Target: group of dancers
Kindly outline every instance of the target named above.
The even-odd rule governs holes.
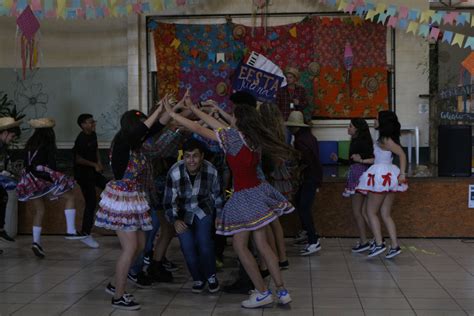
[[[194,104],[189,89],[178,103],[170,94],[162,98],[148,116],[137,110],[126,111],[121,117],[119,130],[113,139],[110,152],[110,162],[114,178],[108,182],[103,177],[93,116],[85,113],[77,119],[82,130],[74,146],[75,180],[57,170],[54,120],[45,118],[28,121],[34,132],[26,143],[24,167],[17,185],[8,173],[0,174],[1,194],[16,187],[19,200],[30,204],[34,211],[32,251],[40,258],[46,256],[41,241],[42,220],[45,210],[44,199],[64,199],[68,239],[79,239],[92,248],[100,247],[90,234],[93,225],[115,231],[122,248],[116,264],[114,281],[107,285],[106,292],[112,295],[112,307],[128,310],[140,309],[140,304],[125,290],[128,279],[144,288],[155,281],[170,282],[175,265],[166,259],[166,249],[177,232],[186,263],[193,278],[193,293],[200,293],[207,286],[210,293],[219,291],[214,258],[208,263],[214,251],[207,252],[214,232],[218,236],[233,236],[232,244],[242,267],[254,286],[248,298],[240,304],[245,308],[256,308],[276,303],[285,305],[292,301],[280,271],[289,267],[279,217],[297,210],[306,233],[301,255],[309,255],[321,249],[312,216],[313,203],[322,175],[317,141],[300,111],[291,112],[285,122],[276,105],[264,103],[257,109],[255,100],[239,92],[234,95],[232,113],[226,113],[211,100]],[[333,154],[331,159],[351,165],[344,195],[352,197],[352,205],[361,241],[351,250],[355,252],[369,251],[368,257],[377,256],[386,250],[380,227],[379,212],[389,232],[391,244],[385,258],[392,258],[401,252],[397,239],[395,225],[390,215],[395,193],[406,191],[406,157],[400,145],[400,125],[394,112],[382,110],[375,121],[379,136],[374,145],[365,119],[352,119],[348,130],[351,140],[349,160],[345,161]],[[232,193],[224,203],[223,198],[226,187],[219,182],[217,169],[209,162],[203,163],[204,150],[199,145],[185,144],[183,163],[176,162],[177,150],[186,139],[197,136],[218,143],[232,175]],[[4,148],[20,133],[19,122],[11,118],[0,118],[0,143]],[[78,182],[86,201],[82,231],[78,232],[75,227],[75,205],[72,190]],[[265,281],[262,269],[270,274],[276,287],[274,294]],[[94,214],[96,206],[95,187],[103,188],[95,221]],[[374,240],[370,243],[366,233],[366,224],[370,227]],[[393,153],[399,157],[400,169],[392,163]],[[205,234],[204,241],[198,240]]]

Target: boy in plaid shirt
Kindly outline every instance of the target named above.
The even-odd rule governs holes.
[[[212,230],[214,230],[214,212],[221,212],[223,205],[220,183],[217,170],[211,163],[204,159],[204,149],[202,144],[194,139],[190,139],[183,146],[183,159],[172,166],[168,172],[163,203],[168,221],[173,224],[178,235],[182,251],[188,268],[193,278],[192,293],[200,293],[204,290],[207,281],[209,293],[219,292],[219,284],[216,275],[214,244],[212,237]]]

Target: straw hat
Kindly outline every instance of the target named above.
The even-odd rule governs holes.
[[[299,71],[298,69],[294,67],[288,66],[287,68],[286,66],[284,73],[285,75],[290,74],[291,74],[297,78],[299,78],[300,74],[299,75]]]
[[[21,120],[15,121],[15,119],[11,117],[0,117],[0,131],[19,126],[21,124]]]
[[[219,82],[216,87],[216,93],[220,96],[225,96],[227,93],[228,88],[226,83],[224,82]]]
[[[305,124],[304,121],[304,117],[302,112],[300,111],[292,111],[289,116],[286,122],[285,123],[286,126],[305,127],[309,127],[309,125]]]
[[[234,39],[240,39],[244,37],[246,33],[246,30],[244,26],[242,25],[236,25],[233,29],[233,35]]]
[[[37,119],[32,119],[28,122],[31,127],[36,129],[39,128],[51,128],[55,126],[55,120],[51,118],[41,118]]]

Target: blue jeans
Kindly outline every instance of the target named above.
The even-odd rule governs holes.
[[[212,238],[212,231],[214,227],[213,215],[208,215],[201,219],[195,216],[193,222],[184,233],[178,235],[182,252],[186,262],[189,271],[194,281],[204,281],[216,273],[214,242]]]
[[[301,185],[298,191],[295,196],[295,206],[301,222],[303,229],[308,232],[308,244],[316,244],[318,240],[319,236],[317,235],[313,220],[312,211],[316,193],[317,186],[316,182],[305,180]]]
[[[139,254],[131,268],[129,272],[134,275],[135,275],[142,271],[144,264],[143,260],[144,258],[144,254],[152,250],[153,250],[153,243],[156,236],[160,227],[160,225],[158,217],[157,210],[151,210],[150,214],[152,219],[152,230],[145,232],[146,236],[146,239],[144,251]]]

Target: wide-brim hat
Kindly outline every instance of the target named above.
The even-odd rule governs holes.
[[[38,119],[32,119],[28,121],[29,125],[33,128],[51,128],[55,126],[55,120],[51,118],[40,118]]]
[[[21,120],[16,121],[13,117],[0,117],[0,131],[2,131],[19,126],[21,124]]]
[[[302,112],[300,111],[292,111],[289,115],[289,116],[286,122],[285,123],[286,126],[295,127],[309,127],[309,125],[304,123],[304,116]]]
[[[290,74],[291,74],[297,78],[299,78],[300,74],[298,69],[294,67],[289,66],[285,68],[284,73],[285,75]]]
[[[216,93],[220,96],[224,96],[226,95],[228,91],[228,87],[226,83],[224,82],[219,82],[216,86]]]

